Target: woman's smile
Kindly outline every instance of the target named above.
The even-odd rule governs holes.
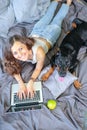
[[[30,59],[32,59],[32,55],[31,50],[28,50],[27,46],[23,44],[20,42],[16,41],[12,47],[11,48],[12,53],[15,58],[22,61],[26,61]]]

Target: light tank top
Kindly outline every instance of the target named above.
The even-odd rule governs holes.
[[[33,45],[32,49],[33,55],[33,59],[32,60],[28,60],[28,62],[31,62],[33,64],[37,63],[36,55],[38,47],[40,47],[41,46],[44,50],[46,55],[47,51],[48,53],[48,48],[45,42],[40,39],[33,38],[35,39],[34,47]]]

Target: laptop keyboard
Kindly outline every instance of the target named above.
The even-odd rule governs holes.
[[[29,98],[31,97],[24,99],[23,97],[22,100],[18,98],[20,97],[17,96],[17,93],[14,93],[14,103],[20,103],[30,101],[31,102],[35,102],[40,100],[40,91],[38,89],[35,93],[34,97],[33,98]]]

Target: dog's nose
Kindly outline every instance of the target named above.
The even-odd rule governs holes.
[[[65,77],[66,76],[66,72],[65,71],[61,72],[63,71],[59,71],[60,78],[61,77]]]

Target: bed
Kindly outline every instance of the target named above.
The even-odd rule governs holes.
[[[29,130],[82,130],[84,127],[85,121],[87,121],[87,71],[87,60],[86,47],[82,48],[79,52],[78,58],[80,62],[76,69],[76,77],[77,75],[79,81],[81,82],[82,86],[80,89],[76,89],[73,84],[73,83],[69,85],[67,89],[64,90],[56,99],[57,103],[57,107],[53,110],[49,110],[46,106],[45,103],[46,103],[48,99],[55,99],[53,95],[46,86],[47,85],[42,83],[43,87],[43,92],[44,104],[42,108],[43,109],[33,110],[29,110],[17,112],[8,113],[5,111],[9,108],[10,104],[10,92],[12,83],[16,83],[15,79],[9,75],[5,72],[4,71],[1,62],[3,59],[3,54],[6,44],[8,44],[8,38],[13,35],[15,34],[26,35],[28,36],[32,29],[34,25],[38,20],[45,12],[50,3],[50,1],[49,0],[44,2],[43,0],[42,1],[44,6],[41,10],[41,8],[39,8],[40,13],[42,11],[42,14],[38,15],[38,11],[36,14],[36,17],[22,21],[19,19],[15,19],[11,24],[5,33],[0,32],[0,60],[1,58],[0,65],[0,130]],[[44,69],[49,63],[51,57],[55,52],[56,54],[56,49],[60,44],[67,31],[70,29],[72,20],[77,17],[84,20],[85,21],[87,21],[87,3],[83,0],[73,0],[73,2],[67,15],[63,22],[61,35],[53,49],[50,50],[47,55],[45,62]],[[24,62],[25,63],[21,63],[23,68],[23,70],[21,74],[26,83],[29,79],[35,66],[31,64]],[[11,6],[13,6],[13,2],[14,1],[15,5],[14,8],[16,5],[16,1],[12,0],[10,0]],[[45,10],[44,11],[42,10],[45,6]],[[9,5],[7,1],[6,6]],[[39,4],[41,4],[40,2],[39,0]],[[19,0],[19,4],[20,2],[20,0]],[[51,86],[50,82],[49,83]]]

